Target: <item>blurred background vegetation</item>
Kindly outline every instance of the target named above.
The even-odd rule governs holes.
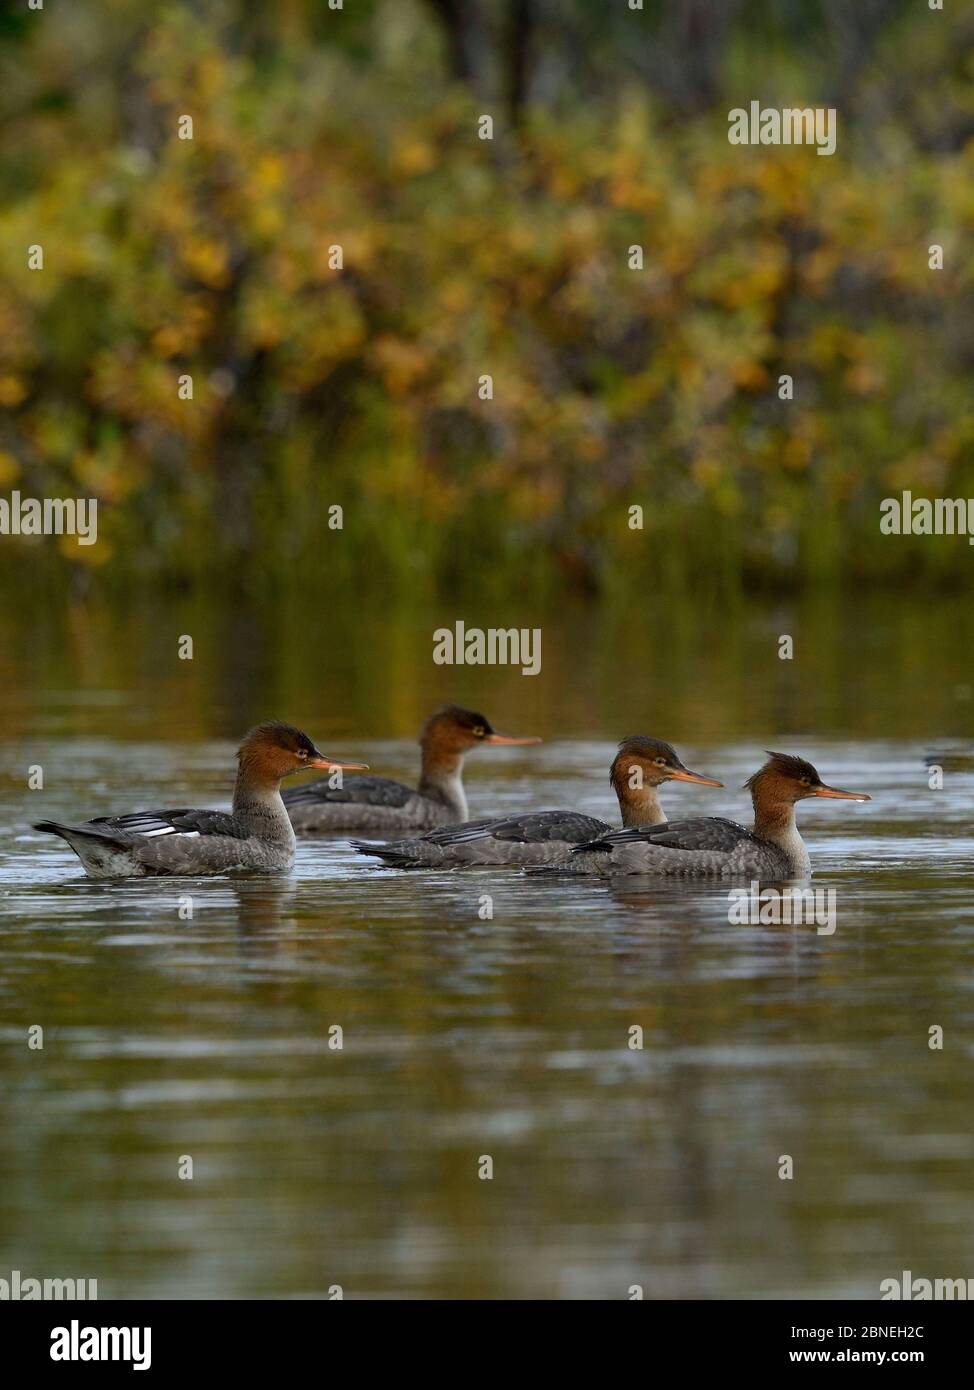
[[[908,487],[920,495],[974,496],[974,257],[974,10],[955,3],[938,13],[919,0],[649,0],[636,12],[623,0],[348,0],[336,11],[324,0],[214,0],[206,5],[96,0],[29,11],[23,0],[2,0],[0,21],[0,495],[99,497],[99,545],[2,540],[0,572],[59,587],[155,585],[269,588],[286,584],[441,596],[461,590],[614,593],[819,584],[964,586],[972,560],[965,540],[881,537],[878,500]],[[727,110],[757,98],[765,105],[836,105],[839,150],[729,146]],[[27,247],[44,246],[44,271],[27,270]],[[795,377],[795,400],[778,400],[779,374]],[[929,244],[944,245],[945,269],[928,269]],[[494,141],[476,138],[481,114],[494,117]],[[494,400],[478,400],[478,377],[493,376]],[[194,400],[179,400],[177,379],[192,375]],[[644,507],[644,530],[629,530],[629,507]],[[344,507],[344,530],[327,528],[332,505]],[[194,139],[177,138],[181,115],[193,116]],[[629,269],[629,246],[639,244],[645,268]]]

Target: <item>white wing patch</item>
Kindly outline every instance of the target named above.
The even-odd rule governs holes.
[[[161,836],[177,836],[181,838],[200,838],[200,831],[182,831],[171,825],[167,825],[152,829],[139,830],[135,832],[145,838]]]

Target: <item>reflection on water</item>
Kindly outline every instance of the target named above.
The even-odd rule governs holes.
[[[277,614],[273,628],[224,614],[181,612],[151,626],[137,613],[5,614],[0,679],[2,814],[0,821],[0,1270],[98,1278],[101,1296],[309,1296],[339,1284],[352,1295],[623,1297],[635,1282],[650,1296],[878,1296],[880,1280],[909,1270],[965,1278],[974,1244],[970,1086],[974,920],[969,616],[962,609],[918,611],[891,604],[868,613],[760,611],[747,620],[680,613],[568,614],[544,624],[544,671],[533,681],[498,670],[444,672],[429,663],[431,621],[371,616],[355,627],[330,613],[327,645],[304,614]],[[336,839],[303,844],[291,878],[92,884],[67,847],[29,831],[36,816],[226,802],[234,737],[254,718],[273,713],[305,725],[335,753],[361,754],[377,769],[408,776],[415,768],[414,727],[445,696],[479,706],[497,723],[544,733],[543,747],[476,753],[466,777],[473,814],[565,804],[614,818],[606,774],[615,739],[638,729],[673,739],[686,758],[724,778],[725,790],[670,786],[669,813],[745,814],[740,785],[769,745],[805,753],[830,780],[872,793],[869,805],[807,804],[799,812],[820,884],[837,890],[838,928],[729,926],[726,886],[533,878],[494,870],[425,874],[381,870]],[[796,636],[796,661],[777,661],[776,635]],[[182,632],[197,637],[194,663],[174,659]],[[25,790],[29,764],[44,766],[44,791]],[[26,1030],[44,1027],[44,1051],[27,1049]],[[943,790],[930,789],[930,760],[945,767]],[[193,1181],[176,1177],[180,1155],[194,1157]],[[794,1181],[777,1178],[782,1154],[794,1158]],[[476,1176],[483,1154],[494,1157],[493,1181]],[[943,1051],[927,1046],[932,1026],[944,1028]]]

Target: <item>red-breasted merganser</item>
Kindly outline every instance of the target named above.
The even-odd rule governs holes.
[[[331,786],[331,779],[321,779],[289,790],[283,798],[296,833],[303,836],[351,829],[393,834],[420,831],[465,820],[469,813],[461,777],[465,754],[478,745],[531,745],[542,741],[535,737],[515,737],[496,733],[483,715],[452,705],[444,705],[427,720],[420,733],[422,760],[418,787],[414,789],[392,779],[380,777],[355,778],[348,786]]]
[[[702,818],[677,821],[656,827],[641,827],[619,830],[573,848],[568,866],[573,872],[606,875],[645,874],[682,877],[741,877],[774,880],[808,877],[811,872],[810,859],[795,822],[795,802],[811,797],[864,801],[872,799],[864,793],[838,790],[824,784],[814,766],[800,757],[772,752],[764,766],[748,780],[754,811],[754,831],[724,818]]]
[[[429,832],[420,837],[381,844],[351,841],[361,854],[375,856],[396,867],[453,867],[479,865],[553,865],[568,862],[572,846],[610,832],[612,827],[597,818],[569,810],[550,810],[514,817],[474,821]],[[722,783],[687,769],[670,743],[642,736],[631,736],[622,741],[610,769],[610,781],[618,799],[623,826],[646,826],[666,821],[657,793],[657,788],[671,779],[721,788]]]
[[[275,721],[256,726],[247,734],[238,752],[239,765],[231,813],[203,810],[156,811],[95,818],[73,826],[44,820],[33,828],[60,836],[74,849],[90,878],[217,874],[235,870],[279,872],[292,867],[296,840],[279,789],[283,777],[310,768],[367,769],[367,764],[341,761],[322,755],[308,736],[293,726]]]

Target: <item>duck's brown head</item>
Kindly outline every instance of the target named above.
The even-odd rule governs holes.
[[[482,744],[503,745],[527,745],[541,743],[541,738],[504,735],[495,731],[483,715],[465,708],[448,704],[439,708],[424,724],[420,734],[420,743],[425,756],[435,760],[461,757],[472,748]]]
[[[270,721],[254,727],[246,735],[238,751],[238,758],[241,773],[258,782],[275,783],[289,775],[309,768],[326,769],[366,770],[368,765],[356,762],[347,762],[329,757],[319,751],[311,739],[296,727],[277,721]]]
[[[675,780],[717,787],[724,786],[720,781],[688,770],[673,747],[664,741],[642,736],[629,736],[622,741],[610,769],[610,781],[620,798],[623,790],[643,786],[657,787],[670,780]]]
[[[755,808],[792,805],[802,799],[814,797],[866,801],[871,799],[867,794],[836,789],[825,784],[812,764],[798,756],[768,751],[768,761],[744,783],[750,789]]]

